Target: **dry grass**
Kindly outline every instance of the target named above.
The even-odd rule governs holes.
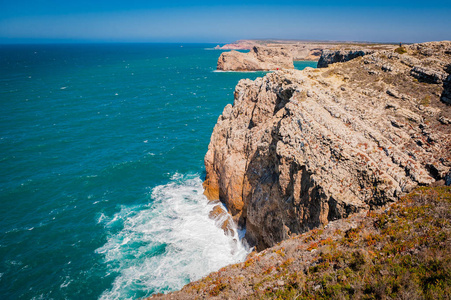
[[[309,248],[315,248],[320,254],[314,265],[304,274],[305,282],[301,285],[295,282],[290,282],[282,289],[273,290],[267,289],[265,297],[273,299],[428,299],[448,299],[451,295],[451,266],[450,223],[451,187],[437,187],[435,188],[420,188],[403,198],[386,212],[380,213],[369,213],[367,222],[372,224],[351,229],[344,233],[337,232],[342,239],[325,242],[312,241]]]

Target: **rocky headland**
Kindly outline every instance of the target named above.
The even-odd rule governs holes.
[[[330,51],[335,52],[339,50],[344,51],[370,51],[391,50],[397,47],[392,44],[374,44],[351,42],[318,42],[296,41],[276,41],[264,44],[269,47],[280,47],[282,46],[288,48],[292,54],[294,61],[318,61],[322,56],[324,51]]]
[[[247,228],[246,238],[260,250],[270,247],[294,234],[300,233],[354,213],[391,202],[418,185],[427,185],[450,177],[451,157],[450,127],[451,109],[448,102],[451,58],[451,42],[441,42],[406,46],[404,55],[391,51],[380,51],[342,63],[335,63],[324,69],[286,70],[271,73],[254,81],[241,79],[236,88],[234,104],[226,106],[213,131],[205,162],[207,174],[205,186],[208,195],[217,195],[226,205],[235,222]]]
[[[362,297],[365,293],[378,297],[408,297],[408,292],[420,297],[447,298],[449,286],[430,292],[429,288],[450,281],[450,191],[449,187],[416,191],[406,199],[405,195],[419,186],[451,185],[451,42],[444,41],[410,45],[390,50],[381,50],[355,57],[347,55],[348,62],[330,62],[327,68],[296,70],[280,70],[253,81],[246,79],[239,82],[235,89],[233,105],[226,106],[213,131],[205,160],[207,174],[204,184],[206,197],[225,203],[234,222],[246,228],[246,240],[260,252],[243,263],[227,267],[166,297],[174,299],[186,299],[195,297],[242,298],[317,296],[328,298]],[[392,264],[406,267],[407,262],[400,255],[393,259],[396,253],[409,256],[409,263],[418,264],[435,256],[435,273],[443,274],[431,285],[427,285],[429,272],[426,265],[414,266],[401,276]],[[411,275],[422,267],[427,270],[419,275]],[[389,203],[405,203],[394,207],[389,208]],[[433,245],[442,252],[431,253]],[[374,267],[386,263],[381,269]],[[402,291],[402,295],[391,293]]]
[[[217,70],[230,71],[266,71],[282,69],[294,69],[293,60],[291,53],[287,49],[278,47],[279,48],[274,48],[262,46],[255,46],[247,53],[239,52],[237,51],[223,52],[218,59]]]
[[[218,70],[232,71],[260,71],[277,70],[283,68],[293,69],[291,61],[300,61],[304,60],[313,61],[318,61],[318,67],[325,67],[329,64],[337,62],[344,62],[356,57],[382,50],[392,50],[396,47],[391,44],[368,44],[360,43],[354,44],[346,42],[335,43],[325,42],[321,43],[317,42],[273,41],[241,40],[234,43],[215,47],[215,49],[219,49],[228,50],[232,49],[239,50],[250,50],[249,54],[235,51],[222,53],[218,60],[217,67]]]
[[[216,48],[213,49],[220,50],[249,50],[253,48],[255,46],[261,45],[262,43],[257,41],[251,40],[239,40],[235,42],[230,44],[226,44],[222,46],[218,45],[214,47]]]

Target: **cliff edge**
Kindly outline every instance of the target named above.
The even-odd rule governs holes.
[[[226,106],[213,131],[205,162],[207,174],[204,186],[210,199],[218,198],[225,203],[234,220],[246,228],[246,239],[259,250],[270,247],[287,238],[347,216],[392,202],[419,185],[428,185],[438,181],[451,183],[451,110],[450,103],[451,42],[432,42],[407,46],[400,51],[379,51],[342,63],[335,63],[324,69],[288,70],[277,71],[255,80],[241,80],[236,87],[234,104]]]

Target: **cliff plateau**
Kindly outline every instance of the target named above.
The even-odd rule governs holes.
[[[249,40],[239,40],[233,43],[229,44],[227,44],[222,46],[218,45],[214,47],[214,49],[219,50],[249,50],[253,48],[255,46],[260,44],[262,44],[257,41]]]
[[[217,68],[218,70],[229,71],[264,71],[275,70],[283,68],[290,69],[294,69],[293,59],[290,51],[282,47],[273,48],[262,46],[255,46],[247,53],[239,52],[237,51],[223,52],[218,59]]]
[[[451,111],[450,102],[451,42],[432,42],[406,46],[402,55],[391,50],[377,51],[344,63],[335,63],[324,69],[281,70],[254,80],[241,80],[236,87],[233,106],[227,104],[214,129],[205,159],[207,175],[204,185],[207,197],[224,202],[236,223],[246,227],[246,239],[260,251],[290,237],[341,218],[395,201],[402,195],[419,185],[428,185],[437,181],[451,183]]]

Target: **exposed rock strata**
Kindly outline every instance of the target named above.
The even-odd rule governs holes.
[[[290,52],[284,48],[272,48],[261,46],[254,46],[250,52],[246,53],[235,51],[225,52],[221,54],[218,60],[217,67],[218,70],[231,71],[265,71],[281,69],[283,68],[288,69],[294,69],[293,60]]]
[[[235,221],[247,227],[246,238],[260,250],[271,246],[293,235],[363,210],[397,200],[400,195],[419,185],[426,185],[438,180],[449,181],[451,162],[451,125],[445,121],[451,119],[451,107],[445,103],[449,96],[451,54],[451,41],[406,46],[407,53],[402,55],[389,51],[380,51],[342,63],[336,63],[324,69],[288,70],[275,72],[254,80],[241,80],[236,87],[234,104],[226,106],[214,129],[205,161],[207,176],[204,186],[208,195],[216,195],[226,204]]]

